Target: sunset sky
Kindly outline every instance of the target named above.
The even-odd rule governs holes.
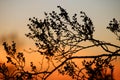
[[[116,38],[117,37],[107,30],[106,29],[109,23],[109,21],[115,18],[118,20],[120,20],[120,0],[0,0],[0,46],[1,46],[3,41],[6,40],[10,41],[11,40],[15,37],[15,39],[18,43],[20,47],[26,46],[24,47],[29,48],[32,44],[30,39],[26,38],[25,34],[29,32],[29,30],[27,24],[29,24],[30,23],[28,19],[34,17],[41,18],[39,19],[44,18],[44,12],[48,12],[48,13],[54,10],[57,11],[58,11],[57,6],[59,5],[66,9],[70,15],[73,15],[75,13],[79,14],[81,12],[79,11],[84,11],[90,17],[93,22],[95,29],[94,37],[97,39],[98,39],[110,42],[115,44],[118,45],[119,43],[116,39]],[[119,72],[120,74],[120,71]]]
[[[119,20],[120,20],[120,11],[119,9],[120,5],[120,0],[85,0],[0,0],[0,39],[2,36],[6,37],[10,35],[15,34],[21,38],[21,39],[25,38],[25,35],[23,35],[29,31],[27,25],[29,23],[28,19],[32,17],[44,18],[44,12],[50,12],[53,10],[58,11],[57,6],[59,5],[65,8],[71,15],[75,13],[79,14],[80,11],[84,11],[92,20],[96,31],[94,35],[99,39],[104,39],[109,41],[110,40],[113,42],[115,42],[113,38],[115,36],[107,30],[106,29],[107,25],[108,26],[109,21],[115,18]],[[100,33],[102,32],[103,34]]]

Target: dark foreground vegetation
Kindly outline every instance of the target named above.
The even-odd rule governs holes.
[[[53,11],[50,13],[44,13],[46,17],[42,20],[34,17],[29,19],[30,23],[28,26],[30,31],[28,34],[24,34],[29,38],[35,41],[35,43],[36,49],[34,50],[30,49],[33,51],[33,55],[37,53],[39,53],[39,55],[41,55],[42,60],[40,60],[40,65],[35,66],[34,61],[30,63],[31,70],[25,70],[26,58],[24,55],[24,52],[17,51],[16,48],[16,43],[13,41],[11,45],[10,45],[6,42],[3,43],[4,49],[6,51],[7,57],[6,55],[7,62],[3,63],[1,63],[0,68],[0,78],[4,80],[35,80],[39,79],[46,80],[55,72],[58,71],[58,73],[64,75],[68,75],[74,79],[77,80],[114,80],[114,73],[113,75],[115,65],[112,64],[112,61],[117,60],[117,59],[120,55],[120,45],[116,45],[108,42],[99,40],[94,37],[95,28],[94,27],[92,20],[87,16],[85,12],[81,11],[79,16],[75,13],[71,18],[68,13],[65,9],[60,6],[57,6],[60,11],[59,13]],[[116,39],[120,41],[120,26],[118,21],[114,18],[112,19],[106,29],[112,32],[116,37]],[[81,50],[86,50],[92,48],[96,48],[96,47],[101,49],[105,52],[94,55],[80,55]],[[10,64],[14,67],[13,71],[10,71],[9,67],[5,64]],[[87,44],[83,45],[81,45],[85,43]],[[81,61],[79,63],[79,60],[83,60]],[[81,62],[82,66],[80,64]]]

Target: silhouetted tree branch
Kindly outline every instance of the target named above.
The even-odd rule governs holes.
[[[118,22],[114,17],[112,21],[111,20],[108,27],[106,28],[108,29],[117,36],[120,41],[120,24],[119,26],[120,22],[119,24]]]
[[[60,6],[58,6],[60,13],[53,11],[50,13],[46,13],[45,11],[45,17],[43,20],[33,17],[34,18],[29,18],[30,24],[28,24],[30,32],[27,34],[25,34],[26,36],[35,41],[36,49],[37,50],[30,50],[34,53],[33,55],[37,52],[40,54],[42,59],[39,66],[34,65],[33,61],[30,63],[31,71],[25,70],[25,58],[23,53],[21,52],[16,52],[16,43],[15,45],[14,41],[10,47],[5,41],[3,44],[5,50],[7,54],[7,63],[8,63],[12,64],[15,68],[15,72],[14,70],[11,74],[8,68],[5,63],[2,64],[0,68],[0,72],[3,76],[3,79],[17,79],[21,80],[26,79],[37,79],[42,78],[40,79],[45,80],[56,71],[63,75],[68,75],[77,80],[114,80],[113,72],[114,70],[114,65],[112,65],[112,61],[114,61],[119,55],[120,57],[120,45],[116,45],[108,42],[98,40],[94,38],[94,26],[92,20],[87,16],[85,12],[81,11],[80,14],[82,16],[78,17],[76,13],[71,18],[66,10]],[[119,36],[120,31],[120,27],[118,21],[114,18],[110,23],[107,29],[114,33],[118,38],[120,41],[120,34]],[[86,50],[91,48],[95,48],[98,47],[104,51],[105,53],[93,55],[89,55],[85,56],[79,54],[81,50]],[[84,60],[80,62],[78,62],[74,61],[77,59],[78,60]],[[78,22],[78,21],[82,19],[82,22]],[[114,50],[110,49],[110,47],[114,48]],[[81,62],[82,66],[79,66]],[[85,43],[87,44],[82,44]]]

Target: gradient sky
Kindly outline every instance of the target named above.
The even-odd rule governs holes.
[[[118,20],[120,20],[120,0],[0,0],[0,42],[5,39],[2,38],[5,38],[9,40],[10,36],[13,35],[18,36],[19,40],[17,41],[19,41],[25,45],[31,45],[27,38],[26,38],[24,34],[29,32],[29,30],[27,26],[29,23],[28,19],[32,17],[44,18],[44,12],[50,12],[53,10],[58,11],[57,6],[59,5],[66,9],[68,12],[68,13],[72,14],[77,13],[78,15],[80,11],[84,11],[92,20],[96,31],[95,32],[94,36],[98,39],[108,41],[116,44],[120,44],[119,43],[116,39],[116,38],[112,33],[107,30],[106,29],[107,25],[108,26],[110,19],[111,21],[114,17],[115,18]]]
[[[44,14],[42,14],[46,11],[47,12],[51,12],[53,10],[58,10],[57,7],[57,5],[59,5],[63,7],[71,14],[78,13],[78,15],[80,11],[84,11],[92,20],[94,24],[96,30],[95,35],[98,39],[103,39],[107,40],[108,39],[113,40],[113,34],[106,30],[106,27],[111,19],[114,18],[120,20],[120,11],[119,9],[120,5],[120,0],[0,0],[0,36],[6,35],[5,36],[16,33],[15,34],[19,35],[22,38],[26,37],[23,35],[28,32],[28,27],[26,25],[30,22],[27,20],[31,17],[33,17],[44,18]],[[100,33],[105,33],[104,36]],[[113,42],[115,42],[114,40]]]

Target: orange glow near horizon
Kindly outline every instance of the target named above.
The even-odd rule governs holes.
[[[27,53],[23,51],[24,54],[26,58],[26,64],[25,69],[29,71],[31,70],[30,65],[31,60],[37,67],[40,66],[39,62],[41,61],[40,54],[36,53]],[[64,80],[62,79],[68,80],[72,80],[72,78],[70,76],[66,75],[59,74],[56,70],[52,75],[49,76],[47,80],[55,80],[53,79],[58,80]],[[114,76],[115,80],[118,80],[119,78],[120,71],[119,70],[119,66],[120,66],[119,62],[120,58],[116,59],[118,60],[113,61],[113,65],[115,65],[114,70]],[[0,54],[0,63],[2,63],[6,62],[6,55],[4,49],[3,51],[3,46],[0,46],[1,51]],[[81,51],[81,54],[79,54],[83,56],[85,53],[85,55],[90,52],[86,51],[88,52],[84,51]],[[75,61],[76,63],[79,62],[77,63],[83,62],[81,61],[85,59],[80,59]],[[13,67],[9,64],[8,65],[9,68],[12,72]],[[79,66],[82,66],[80,63]]]
[[[106,29],[109,23],[109,21],[115,18],[118,20],[120,20],[120,9],[119,11],[120,5],[119,6],[120,0],[112,1],[114,0],[105,0],[107,1],[101,0],[89,0],[91,1],[83,0],[50,0],[52,1],[46,0],[18,0],[1,0],[0,3],[0,63],[4,63],[6,60],[5,58],[6,56],[2,43],[5,41],[9,43],[10,43],[13,41],[17,42],[16,43],[17,51],[24,52],[27,60],[26,66],[29,67],[30,63],[27,62],[33,61],[33,62],[38,65],[41,57],[40,56],[38,53],[29,53],[25,52],[25,50],[29,50],[29,48],[31,48],[35,49],[34,41],[26,37],[25,34],[29,32],[29,30],[27,24],[29,24],[30,23],[28,19],[33,17],[37,17],[40,19],[44,18],[44,12],[52,12],[52,10],[58,11],[57,6],[59,5],[66,9],[68,12],[70,16],[75,13],[77,13],[79,17],[79,12],[81,11],[85,11],[88,16],[90,17],[93,22],[95,29],[94,37],[97,39],[108,42],[118,45],[120,45],[120,41],[116,40],[116,36]],[[89,49],[86,51],[84,50],[77,54],[84,55],[95,55],[99,53],[102,53],[102,50],[98,48],[94,48],[96,49]],[[66,80],[73,80],[67,76],[68,75],[62,76],[63,75],[56,73],[58,72],[54,72],[48,79],[49,80],[57,80],[55,79],[61,80],[65,79]],[[119,80],[120,68],[120,58],[117,59],[117,60],[113,62],[115,66],[114,70],[114,75],[116,80]]]

